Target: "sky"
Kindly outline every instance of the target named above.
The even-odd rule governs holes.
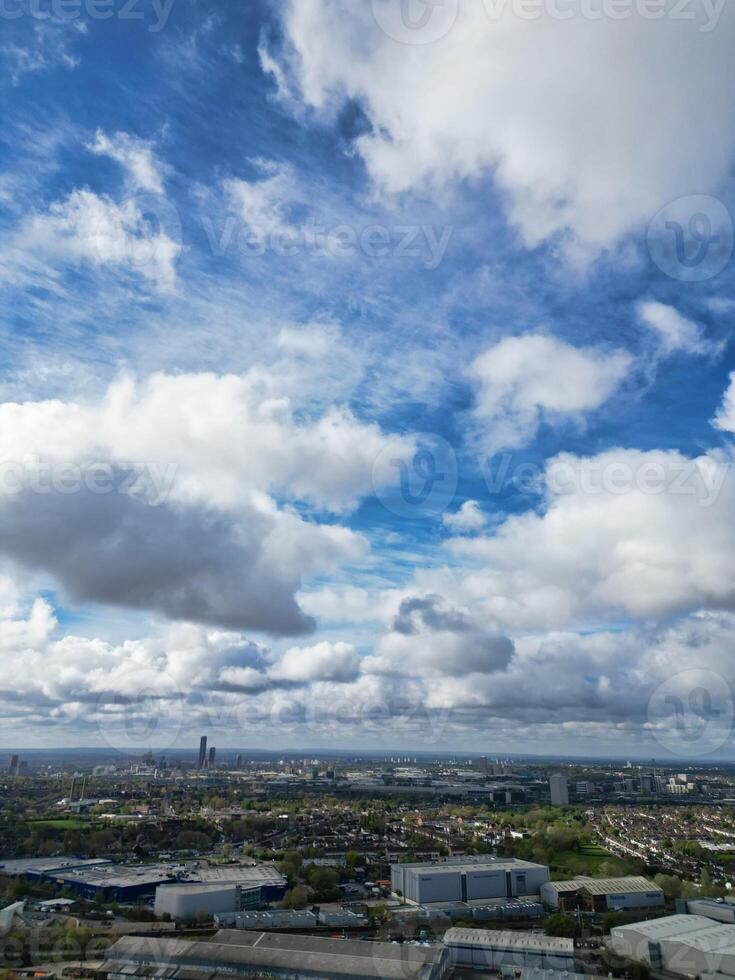
[[[332,747],[731,759],[735,668],[735,393],[733,223],[735,212],[735,8],[720,0],[251,0],[0,0],[0,746],[108,746],[123,753],[197,745],[200,733],[222,748]]]

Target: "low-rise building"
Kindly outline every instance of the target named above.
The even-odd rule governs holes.
[[[451,928],[445,933],[444,940],[453,966],[476,968],[486,970],[499,970],[506,967],[563,971],[574,971],[575,961],[573,940],[519,932],[457,928]]]
[[[208,942],[128,937],[120,940],[106,951],[102,970],[110,980],[125,980],[133,976],[149,976],[152,969],[164,971],[168,980],[196,980],[216,974],[281,977],[311,977],[323,980],[444,980],[450,969],[449,954],[443,945],[419,946],[325,938],[290,934],[223,930]]]
[[[649,880],[641,876],[599,879],[581,876],[572,880],[548,882],[542,884],[540,891],[541,899],[548,908],[565,911],[578,909],[591,912],[600,912],[662,907],[666,904],[663,890]]]
[[[394,894],[416,904],[443,902],[470,902],[476,900],[504,900],[539,895],[541,886],[549,880],[549,872],[546,866],[511,858],[500,859],[484,856],[478,860],[463,858],[435,863],[396,864],[391,866],[391,887]]]
[[[735,976],[735,925],[715,922],[711,919],[693,914],[679,914],[645,922],[613,928],[609,942],[613,951],[622,958],[643,963],[653,968],[688,977],[716,977],[720,980],[733,980]]]

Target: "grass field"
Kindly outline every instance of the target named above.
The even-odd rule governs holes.
[[[554,866],[568,871],[572,874],[577,874],[595,876],[598,872],[599,866],[604,862],[613,866],[616,870],[616,874],[625,875],[629,870],[629,866],[625,860],[614,855],[598,845],[591,844],[582,846],[579,851],[572,850],[561,852],[555,855],[553,861]]]
[[[48,827],[65,830],[84,829],[90,827],[90,821],[77,817],[73,817],[65,818],[58,818],[29,821],[29,828]]]

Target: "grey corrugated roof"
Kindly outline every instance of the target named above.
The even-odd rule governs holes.
[[[461,944],[484,947],[503,948],[572,955],[574,951],[574,944],[572,939],[552,937],[542,935],[500,930],[489,930],[455,927],[450,929],[445,933],[444,940],[445,945]]]
[[[237,966],[292,969],[296,963],[300,973],[322,974],[327,973],[382,977],[388,980],[406,980],[407,976],[423,977],[432,963],[443,953],[442,947],[421,947],[265,933],[243,933],[232,930],[224,930],[211,942],[154,939],[143,937],[125,937],[113,945],[106,953],[107,960],[154,963],[163,966],[174,963],[184,969],[200,968],[215,972],[219,969],[237,971]]]

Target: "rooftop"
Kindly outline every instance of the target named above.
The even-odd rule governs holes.
[[[105,952],[107,960],[153,963],[179,967],[183,970],[196,969],[199,963],[210,970],[237,973],[239,964],[244,972],[255,967],[293,970],[297,962],[299,973],[360,975],[402,980],[412,976],[424,977],[443,951],[441,946],[421,947],[383,943],[231,930],[222,930],[209,942],[152,939],[141,937],[124,937]],[[117,962],[112,970],[119,972]],[[176,976],[182,977],[177,969]]]
[[[572,939],[553,937],[536,934],[523,933],[511,931],[474,929],[454,927],[446,931],[443,942],[447,945],[470,945],[491,948],[503,948],[571,955],[574,953],[574,944]]]
[[[489,857],[481,861],[429,862],[412,863],[399,865],[400,867],[413,871],[430,871],[434,873],[480,872],[490,870],[503,871],[512,870],[537,869],[545,866],[515,858],[503,858],[495,859]]]
[[[659,886],[642,876],[631,876],[615,878],[596,879],[583,876],[577,878],[563,881],[548,882],[545,887],[558,892],[575,891],[583,889],[593,895],[602,895],[626,893],[661,891]]]

